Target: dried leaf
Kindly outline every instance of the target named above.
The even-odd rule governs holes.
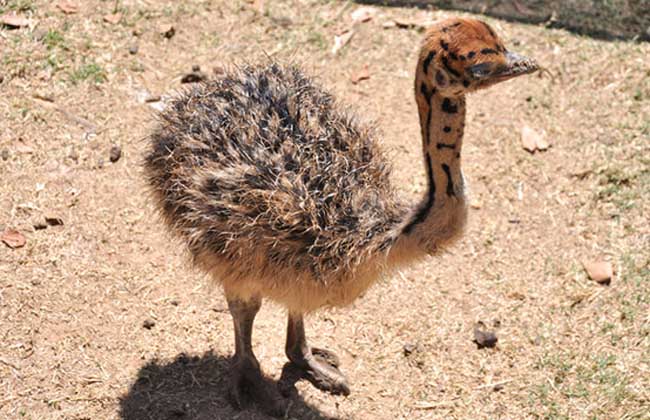
[[[359,7],[351,13],[351,17],[354,23],[361,23],[370,21],[376,14],[376,9],[369,7]]]
[[[122,14],[120,13],[116,13],[114,14],[110,14],[103,16],[103,20],[106,22],[114,25],[119,23],[122,18]]]
[[[545,132],[539,132],[528,126],[524,125],[521,130],[521,137],[522,147],[529,152],[533,153],[537,150],[543,151],[550,147],[549,143],[545,139]]]
[[[533,131],[530,127],[524,126],[521,131],[521,137],[522,147],[526,150],[532,153],[536,151],[536,139],[537,133]]]
[[[595,281],[600,284],[609,285],[613,276],[613,268],[611,262],[601,261],[583,261],[583,266],[589,277],[591,279]]]
[[[541,135],[537,140],[536,145],[538,150],[542,151],[547,150],[550,146],[550,145],[547,140],[546,140],[544,135]]]
[[[150,95],[144,99],[144,102],[147,103],[151,103],[160,102],[162,99],[160,95]]]
[[[74,14],[78,12],[78,7],[77,5],[65,0],[61,0],[57,2],[56,7],[60,9],[63,13],[68,14]]]
[[[14,13],[8,14],[10,13],[0,16],[0,23],[7,26],[16,28],[28,26],[31,24],[31,20],[23,16],[18,15]]]
[[[19,232],[13,229],[7,228],[0,236],[0,240],[4,243],[9,247],[13,249],[23,247],[26,243],[26,238]]]
[[[343,48],[351,39],[355,33],[354,30],[347,30],[343,32],[342,33],[335,36],[334,45],[332,49],[332,54],[337,54],[339,50]]]
[[[363,80],[366,80],[370,78],[369,68],[368,64],[364,64],[364,66],[359,70],[353,73],[350,79],[353,84],[356,84]]]

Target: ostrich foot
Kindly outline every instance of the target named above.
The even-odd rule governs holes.
[[[262,411],[274,417],[282,417],[286,414],[288,407],[288,402],[282,396],[274,383],[263,375],[257,361],[245,360],[242,362],[237,363],[233,366],[232,377],[232,386],[230,392],[230,396],[234,407],[240,410],[244,408],[250,400],[254,401]]]
[[[308,348],[306,351],[290,354],[289,358],[293,364],[301,370],[304,378],[308,380],[317,388],[335,395],[350,395],[350,389],[347,378],[338,368],[340,362],[338,356],[328,350],[316,348]]]
[[[340,360],[338,356],[333,352],[326,349],[317,348],[315,347],[311,347],[311,352],[314,357],[321,362],[326,363],[335,368],[338,368],[340,365]]]

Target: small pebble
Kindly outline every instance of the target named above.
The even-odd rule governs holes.
[[[102,169],[104,166],[104,159],[100,157],[97,161],[97,166],[95,166],[99,169]]]
[[[477,345],[479,349],[486,348],[491,348],[495,347],[498,341],[498,338],[494,332],[486,329],[486,325],[480,321],[474,327],[474,341]]]
[[[154,321],[150,319],[146,319],[142,324],[143,328],[150,330],[155,326],[155,322]]]
[[[138,53],[139,49],[138,45],[134,44],[129,47],[129,50],[128,50],[131,55],[134,55]]]
[[[122,153],[121,148],[119,145],[113,145],[110,150],[109,154],[109,158],[112,163],[114,163],[118,161],[121,157]]]
[[[192,71],[182,76],[181,83],[194,83],[202,81],[208,78],[207,74],[201,71],[200,66],[196,64],[192,66]]]
[[[160,27],[160,32],[165,38],[170,39],[175,35],[175,28],[171,25],[164,25]]]
[[[408,343],[403,346],[403,352],[405,356],[408,356],[414,353],[420,353],[424,351],[424,350],[423,346],[419,343],[416,344]]]
[[[47,228],[48,226],[48,224],[43,221],[38,221],[33,224],[33,228],[36,230],[42,230]]]
[[[77,151],[73,149],[74,150],[71,150],[68,156],[70,159],[76,162],[78,162],[79,158],[79,155]]]
[[[407,356],[411,354],[415,351],[416,347],[414,344],[412,344],[408,343],[403,346],[403,351],[405,356]]]
[[[7,149],[3,149],[0,153],[1,156],[4,161],[8,160],[10,155],[8,150]]]
[[[1,73],[0,75],[0,82],[1,84],[4,80],[4,77]]]
[[[64,223],[62,219],[58,217],[54,216],[46,216],[45,218],[45,222],[50,226],[59,226],[64,225]]]

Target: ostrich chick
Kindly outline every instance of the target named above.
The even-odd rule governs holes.
[[[234,322],[235,340],[232,397],[238,405],[243,388],[269,413],[282,415],[287,404],[273,384],[265,380],[251,346],[253,321],[264,297],[277,302],[289,309],[285,354],[317,388],[344,396],[350,393],[346,377],[338,370],[339,359],[329,351],[309,346],[304,335],[303,314],[322,308],[349,304],[377,280],[399,267],[440,251],[457,239],[464,228],[467,212],[460,158],[465,116],[465,95],[471,92],[537,70],[536,62],[509,51],[487,23],[469,19],[451,19],[436,23],[426,34],[417,62],[415,90],[422,136],[422,146],[428,189],[421,201],[412,205],[401,203],[389,182],[389,167],[378,146],[376,129],[363,123],[336,103],[333,97],[296,68],[272,63],[235,69],[197,85],[176,98],[159,116],[160,124],[151,136],[144,170],[167,226],[186,243],[195,264],[222,285]]]

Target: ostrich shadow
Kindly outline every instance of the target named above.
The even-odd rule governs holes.
[[[222,419],[265,420],[273,418],[266,415],[251,401],[240,411],[232,407],[229,396],[229,374],[231,363],[231,358],[218,355],[211,351],[199,356],[178,355],[173,361],[163,362],[156,360],[150,361],[139,370],[137,377],[126,394],[121,397],[119,403],[120,407],[119,414],[121,420],[217,420]],[[289,409],[286,418],[296,418],[308,420],[338,420],[338,418],[327,416],[309,404],[299,395],[294,386],[296,381],[302,379],[288,362],[283,369],[279,385],[289,400]]]

